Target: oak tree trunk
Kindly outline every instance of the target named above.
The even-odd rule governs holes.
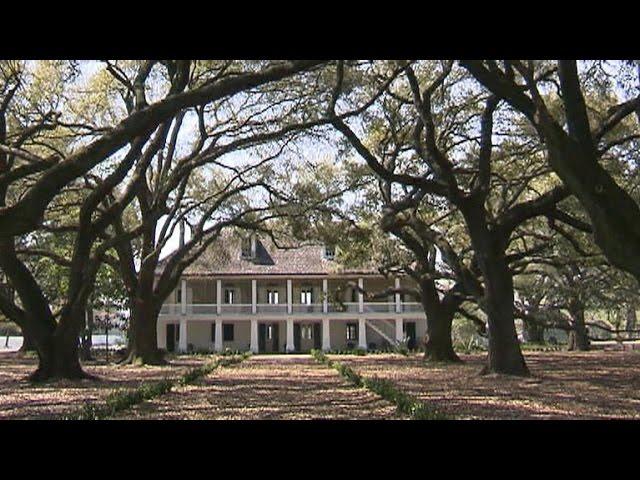
[[[422,282],[421,289],[422,301],[427,319],[427,328],[425,342],[425,349],[424,360],[427,361],[456,363],[462,362],[454,350],[452,340],[452,324],[455,308],[451,301],[444,302],[440,300],[433,280]]]
[[[507,241],[497,233],[489,230],[485,222],[484,205],[475,205],[463,212],[484,282],[484,293],[481,306],[488,317],[488,327],[489,349],[487,363],[482,374],[495,373],[522,376],[528,376],[529,372],[522,354],[516,331],[513,312],[514,296],[513,277],[506,259],[505,252]]]
[[[542,344],[546,342],[544,338],[545,327],[534,322],[523,321],[525,333],[526,342]]]
[[[22,333],[23,338],[23,342],[22,345],[18,351],[22,353],[30,352],[34,352],[36,351],[36,347],[35,342],[31,336],[32,335],[28,334],[25,330]]]
[[[584,311],[584,307],[580,301],[571,302],[570,309],[570,313],[574,329],[569,333],[568,346],[568,350],[587,351],[590,349],[590,343],[588,337],[588,333],[585,324]]]
[[[164,352],[157,347],[157,322],[159,314],[159,308],[153,304],[153,299],[136,297],[131,299],[130,304],[132,304],[128,335],[128,354],[122,363],[130,363],[156,365],[161,365],[166,363],[164,356]]]

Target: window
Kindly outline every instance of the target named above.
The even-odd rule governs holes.
[[[268,304],[278,304],[279,302],[279,292],[276,290],[267,290],[267,298]]]
[[[335,257],[335,246],[331,245],[325,245],[324,250],[324,254],[325,258],[329,260],[333,260]]]
[[[234,303],[235,291],[232,289],[225,289],[224,300],[225,304],[232,304]]]
[[[313,330],[312,325],[302,325],[301,330],[301,335],[303,339],[311,340],[313,337]]]
[[[354,303],[358,302],[359,301],[358,292],[355,288],[352,288],[351,293],[351,302]]]
[[[223,341],[233,341],[234,339],[234,325],[232,324],[223,324]]]
[[[251,239],[249,238],[244,238],[242,241],[241,250],[241,254],[242,258],[251,258]]]
[[[357,324],[355,323],[348,323],[346,326],[346,340],[348,341],[352,341],[357,340],[358,337],[357,332]]]
[[[181,288],[178,288],[176,291],[176,301],[177,303],[181,303],[182,301],[182,293]]]
[[[211,342],[214,343],[215,343],[215,323],[212,323],[211,326]]]
[[[267,340],[272,340],[273,338],[273,325],[269,324],[266,328],[266,334]]]
[[[311,305],[313,300],[312,295],[312,289],[310,288],[304,288],[301,290],[301,294],[300,303],[306,305]]]

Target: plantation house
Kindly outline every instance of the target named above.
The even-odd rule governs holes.
[[[249,350],[255,353],[272,352],[305,352],[314,348],[326,350],[365,349],[378,349],[391,346],[397,341],[408,340],[410,348],[417,347],[426,330],[426,318],[421,304],[402,294],[394,293],[384,299],[372,302],[364,300],[364,296],[355,286],[369,292],[378,292],[407,285],[410,280],[404,277],[386,278],[370,266],[354,269],[342,268],[334,258],[333,248],[319,246],[308,246],[292,249],[279,249],[269,241],[260,239],[255,235],[244,239],[227,234],[204,253],[200,258],[184,271],[180,284],[163,306],[157,326],[159,348],[174,351]]]

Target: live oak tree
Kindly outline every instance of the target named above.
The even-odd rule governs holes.
[[[29,118],[12,113],[34,104],[16,95],[28,80],[23,67],[6,70],[2,108],[4,133],[0,147],[3,156],[1,168],[2,202],[0,209],[0,239],[2,250],[2,268],[19,295],[23,308],[22,313],[14,309],[15,304],[2,303],[20,317],[23,327],[35,341],[41,365],[32,377],[39,380],[54,377],[80,377],[84,375],[78,360],[78,335],[83,325],[87,299],[91,293],[98,268],[118,242],[138,235],[140,230],[107,233],[113,222],[134,197],[146,167],[160,146],[163,133],[182,109],[206,104],[239,91],[284,77],[314,66],[317,62],[275,62],[245,69],[224,69],[194,85],[189,85],[192,61],[150,61],[136,63],[134,77],[122,99],[133,107],[109,118],[106,125],[77,122],[73,110],[73,98],[66,98],[57,91],[43,91],[39,103],[51,108],[46,111],[36,108]],[[90,192],[82,201],[77,224],[69,228],[76,231],[66,300],[57,321],[35,278],[18,258],[15,252],[15,238],[41,228],[48,207],[60,192],[81,178],[88,179],[92,170],[106,162],[110,164],[111,170],[92,177],[95,182]],[[164,70],[168,79],[167,88],[156,93],[152,102],[145,95],[147,82],[155,70]],[[60,149],[52,135],[44,145],[34,136],[47,131],[62,133],[62,137],[74,137]],[[107,63],[107,70],[120,81],[121,71],[115,64]],[[118,197],[113,196],[115,189],[126,177],[130,180]],[[17,119],[6,132],[7,116]],[[64,87],[68,82],[63,80],[59,83]],[[62,116],[58,108],[69,114]],[[99,236],[103,241],[96,246]]]
[[[617,181],[607,165],[607,160],[624,164],[625,168],[636,170],[635,162],[624,154],[630,148],[636,150],[640,133],[640,65],[633,62],[578,62],[574,60],[538,61],[505,60],[500,62],[489,60],[466,60],[460,62],[477,80],[495,96],[505,101],[513,110],[522,114],[538,134],[546,146],[549,164],[570,190],[579,200],[587,213],[593,226],[594,240],[613,265],[630,273],[640,280],[640,208],[636,198]],[[559,100],[561,108],[553,108]]]
[[[375,66],[364,74],[370,78],[387,77],[389,87],[378,103],[360,118],[364,128],[373,128],[374,135],[363,139],[350,124],[334,116],[333,123],[377,176],[391,185],[391,191],[399,191],[406,201],[418,201],[425,197],[434,197],[456,209],[463,220],[473,251],[475,264],[482,278],[483,294],[477,301],[488,317],[489,354],[485,372],[527,375],[528,371],[519,347],[514,322],[514,302],[513,275],[510,267],[511,255],[526,256],[529,249],[524,240],[529,234],[519,231],[529,220],[555,210],[560,202],[568,196],[568,190],[557,182],[541,165],[538,142],[521,125],[515,124],[516,133],[508,129],[514,126],[511,116],[501,110],[498,97],[485,95],[473,86],[465,72],[450,62],[400,62]],[[341,99],[343,79],[363,73],[348,71],[339,63],[330,117],[352,98]],[[516,168],[518,156],[535,160],[528,169]],[[520,178],[516,185],[511,185],[512,179],[501,174],[500,169],[509,169]],[[523,250],[512,254],[509,250],[513,244],[523,245]],[[494,127],[494,116],[507,126],[499,130]],[[375,138],[376,128],[387,133]]]
[[[320,70],[243,90],[201,108],[183,110],[168,127],[141,181],[133,208],[142,232],[141,237],[116,245],[122,276],[130,296],[129,350],[126,362],[157,364],[164,362],[163,353],[157,346],[156,325],[162,304],[176,288],[185,269],[229,229],[261,230],[273,236],[273,219],[286,217],[299,219],[327,207],[326,202],[341,193],[332,189],[316,197],[301,189],[304,183],[298,177],[308,167],[289,147],[302,136],[306,138],[314,135],[314,129],[328,122],[317,115],[323,100],[323,71]],[[183,229],[188,226],[190,235],[168,257],[161,259],[163,251],[178,229]],[[229,61],[207,64],[208,69],[227,70]],[[122,220],[114,222],[116,231],[124,231],[126,227]]]

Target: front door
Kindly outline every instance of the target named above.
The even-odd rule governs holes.
[[[266,324],[262,323],[261,322],[258,326],[258,349],[259,353],[264,353],[266,350]]]
[[[272,351],[274,352],[278,352],[279,350],[279,325],[275,322],[272,326],[272,338],[273,336]]]
[[[166,324],[166,348],[168,352],[174,352],[175,350],[176,324]]]
[[[319,323],[314,323],[313,326],[313,337],[314,349],[319,350],[322,348],[322,325]]]
[[[408,345],[407,345],[409,349],[416,349],[416,326],[415,322],[404,322],[405,330],[405,335],[408,339]]]
[[[299,324],[295,324],[294,322],[294,349],[297,353],[301,351],[301,325]]]

